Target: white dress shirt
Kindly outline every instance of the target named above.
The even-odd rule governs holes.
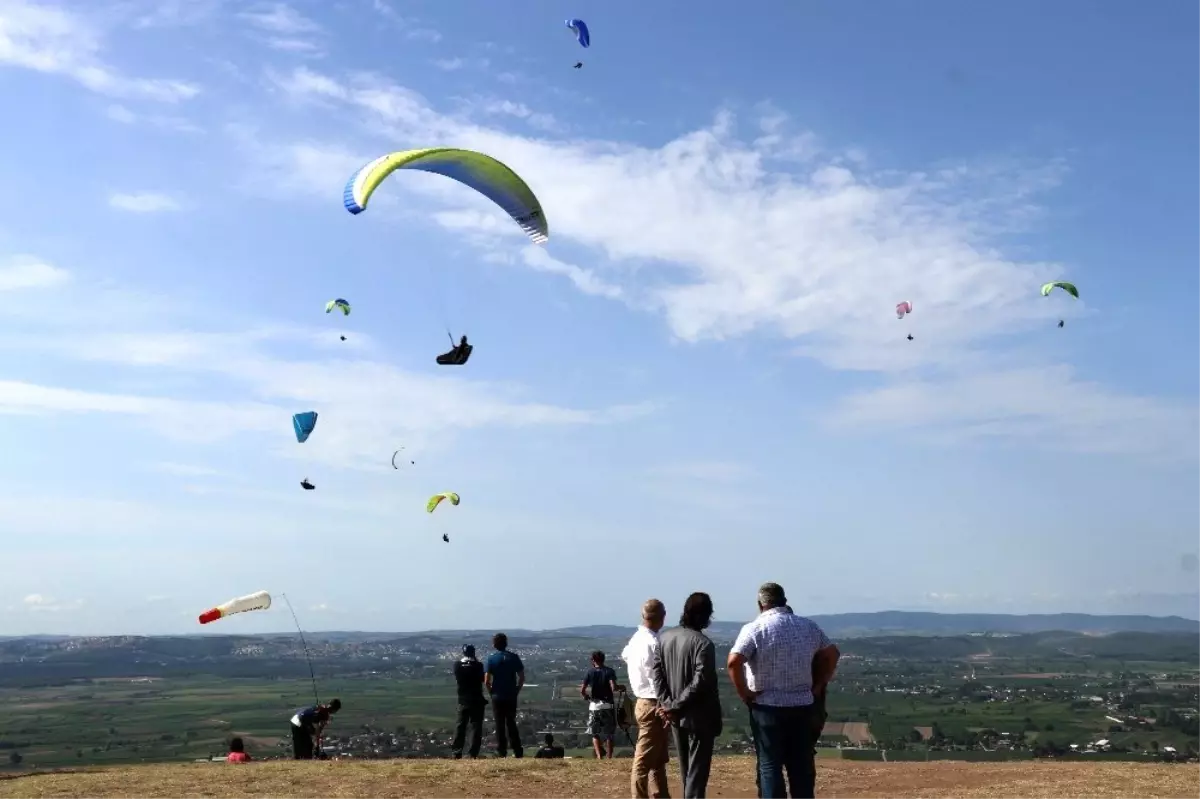
[[[658,656],[658,643],[657,634],[644,626],[639,627],[621,653],[621,657],[626,663],[629,675],[630,687],[635,697],[642,699],[657,699],[652,678],[653,663]]]

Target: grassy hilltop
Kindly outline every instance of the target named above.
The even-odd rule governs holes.
[[[510,760],[457,761],[432,760],[273,762],[244,765],[212,764],[152,765],[78,769],[28,774],[0,773],[0,797],[473,797],[628,797],[630,759],[598,762],[588,759],[548,761]],[[1192,765],[1030,762],[1014,763],[862,763],[822,760],[818,768],[818,796],[860,797],[1194,797],[1200,794],[1200,772]],[[716,759],[708,792],[711,797],[754,796],[754,760],[750,757],[725,757]],[[672,792],[679,797],[678,764],[671,762]]]

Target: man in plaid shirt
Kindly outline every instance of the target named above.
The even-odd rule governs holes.
[[[759,796],[782,799],[788,795],[783,776],[785,769],[792,799],[811,798],[815,792],[815,743],[824,720],[822,716],[826,688],[834,674],[840,652],[816,623],[791,611],[782,587],[775,583],[764,583],[758,591],[759,616],[742,628],[730,652],[727,668],[737,694],[748,707],[758,762]]]

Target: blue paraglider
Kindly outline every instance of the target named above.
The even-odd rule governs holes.
[[[317,421],[318,415],[315,411],[298,413],[293,416],[293,422],[296,438],[299,443],[303,443],[307,440],[314,429]]]
[[[590,34],[587,25],[583,20],[577,19],[571,19],[566,21],[566,26],[574,32],[581,46],[586,48],[590,46]]]

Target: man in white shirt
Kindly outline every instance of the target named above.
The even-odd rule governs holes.
[[[630,689],[636,698],[635,713],[638,729],[631,776],[632,796],[636,799],[647,799],[651,796],[669,799],[669,792],[666,768],[669,758],[668,730],[657,715],[658,701],[652,677],[653,665],[658,656],[658,633],[665,621],[665,607],[659,599],[649,599],[642,606],[642,624],[633,635],[620,655],[627,665]],[[649,794],[649,783],[652,779],[654,792]]]

